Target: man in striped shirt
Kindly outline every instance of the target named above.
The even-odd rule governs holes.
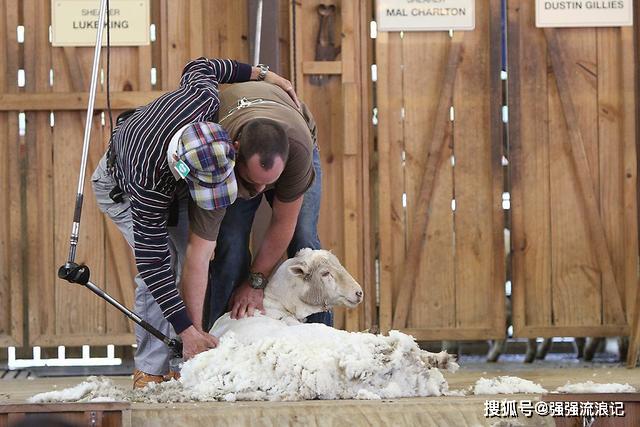
[[[187,64],[183,71],[178,89],[162,96],[118,120],[109,148],[92,177],[93,188],[99,206],[117,225],[133,249],[138,270],[135,309],[141,317],[166,335],[179,334],[183,343],[183,353],[186,359],[217,345],[217,339],[202,330],[201,320],[193,320],[193,313],[201,313],[207,279],[208,266],[215,249],[215,240],[202,239],[201,235],[212,235],[207,225],[207,218],[218,225],[226,207],[235,201],[236,189],[234,170],[235,152],[227,134],[213,122],[219,107],[218,84],[241,82],[260,78],[284,88],[297,103],[291,82],[273,73],[265,73],[263,68],[255,67],[229,60],[199,58]],[[136,343],[134,387],[142,387],[148,383],[161,381],[168,372],[169,351],[166,345],[136,325]],[[181,284],[184,302],[177,288],[176,279],[182,269]],[[206,220],[193,221],[187,230],[187,216]],[[177,226],[172,226],[172,217],[177,217]]]

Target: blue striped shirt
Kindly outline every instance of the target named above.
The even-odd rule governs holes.
[[[114,176],[120,188],[129,196],[133,226],[135,259],[138,271],[165,316],[178,334],[193,324],[187,314],[185,305],[177,289],[171,265],[167,226],[169,208],[176,190],[176,181],[169,169],[166,154],[171,137],[181,128],[190,123],[201,121],[213,121],[219,109],[218,83],[227,83],[249,81],[252,66],[229,60],[199,58],[185,65],[178,89],[165,94],[147,105],[139,108],[115,129],[110,147],[115,155]]]

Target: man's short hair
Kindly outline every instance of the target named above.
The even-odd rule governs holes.
[[[239,139],[239,147],[238,160],[246,163],[254,154],[258,154],[261,167],[265,170],[270,170],[273,166],[276,155],[286,162],[289,150],[289,144],[287,136],[282,126],[274,120],[262,118],[252,120],[243,126]]]

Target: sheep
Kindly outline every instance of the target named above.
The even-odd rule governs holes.
[[[209,332],[221,339],[218,348],[197,355],[182,367],[181,385],[197,400],[290,400],[313,399],[375,399],[448,394],[448,385],[442,374],[437,368],[455,371],[458,367],[453,357],[444,352],[432,353],[420,349],[412,337],[397,331],[391,331],[385,336],[362,332],[349,332],[332,328],[322,324],[307,324],[303,321],[308,315],[337,306],[356,307],[363,300],[363,292],[360,286],[340,264],[336,257],[328,251],[303,249],[295,257],[284,262],[273,275],[265,291],[264,302],[265,313],[233,320],[228,313],[217,320]]]
[[[221,338],[217,347],[197,355],[183,364],[180,378],[133,392],[123,391],[118,399],[137,401],[175,402],[198,401],[348,399],[382,399],[450,394],[447,382],[438,368],[455,371],[457,364],[446,352],[432,353],[420,349],[412,336],[391,330],[387,336],[339,330],[320,324],[302,323],[309,314],[339,306],[354,308],[363,301],[363,290],[329,251],[304,249],[278,267],[265,291],[264,302],[265,313],[239,319],[231,319],[228,313],[216,322],[209,332]],[[83,394],[100,398],[106,392],[100,382],[90,381],[82,387]],[[58,401],[66,399],[65,395],[36,396],[34,401]]]
[[[232,319],[229,312],[219,318],[208,332],[219,338],[231,330],[240,341],[249,343],[264,337],[292,337],[298,335],[298,330],[284,328],[288,326],[302,325],[306,316],[338,306],[354,308],[363,301],[363,292],[361,287],[330,251],[305,248],[299,251],[296,256],[283,262],[273,275],[265,289],[263,305],[265,310],[265,315],[258,314],[240,319]],[[423,358],[428,365],[442,369],[455,368],[455,358],[444,351],[439,353],[423,352]],[[340,332],[332,328],[325,329],[322,324],[319,331],[324,335]],[[310,333],[318,326],[306,325],[301,328]]]
[[[363,292],[361,287],[346,270],[332,253],[326,250],[314,250],[307,248],[299,251],[296,256],[283,262],[270,279],[269,284],[265,289],[263,304],[266,314],[234,320],[228,312],[217,320],[210,330],[210,334],[219,338],[229,330],[233,330],[240,336],[249,338],[253,331],[260,330],[261,334],[270,329],[301,324],[307,316],[322,311],[326,311],[336,306],[355,307],[363,301]]]

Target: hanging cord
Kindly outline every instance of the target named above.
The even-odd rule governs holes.
[[[109,0],[106,1],[107,8],[107,13],[106,17],[107,29],[107,42],[106,49],[107,53],[106,66],[106,91],[107,109],[109,120],[110,129],[109,134],[110,139],[113,133],[113,122],[111,106],[110,99],[110,11]]]

